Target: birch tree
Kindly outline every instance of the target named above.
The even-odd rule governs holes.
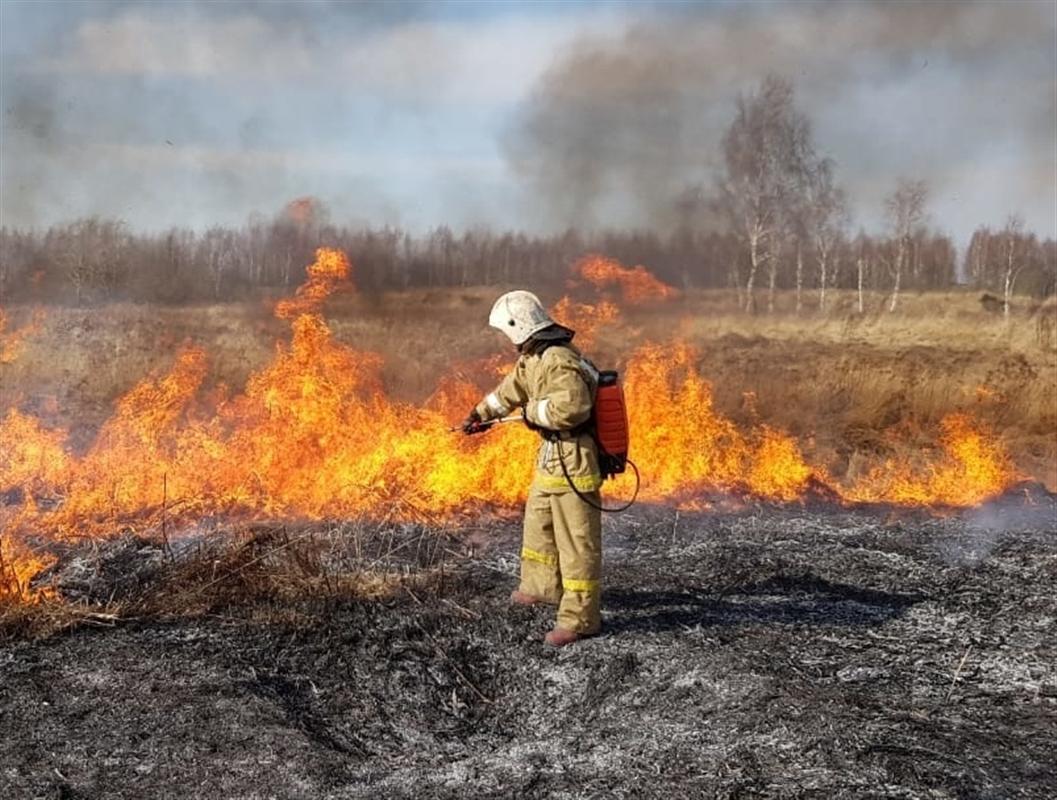
[[[220,300],[222,283],[226,274],[233,269],[236,259],[236,236],[233,231],[216,226],[212,226],[204,235],[201,244],[204,259],[209,272],[214,302]]]
[[[1024,221],[1019,215],[1010,215],[1003,231],[1002,253],[1003,257],[1003,317],[1007,324],[1010,316],[1011,300],[1016,281],[1020,274],[1028,263],[1026,253],[1029,243],[1024,234]]]
[[[803,265],[802,241],[802,237],[797,237],[796,248],[795,290],[795,313],[799,316],[802,310]]]
[[[789,82],[770,74],[762,82],[757,93],[737,98],[737,115],[723,138],[724,173],[720,186],[721,206],[748,254],[748,269],[744,285],[744,302],[746,311],[756,311],[755,288],[761,268],[767,267],[773,294],[779,251],[790,222],[790,207],[803,183],[804,155],[809,151],[810,131],[806,118],[793,106],[793,87]]]
[[[885,205],[894,240],[893,252],[888,263],[893,282],[889,306],[889,313],[896,310],[904,272],[907,266],[914,234],[925,218],[925,211],[928,195],[928,186],[923,180],[899,179],[896,190],[886,200]]]
[[[856,269],[857,314],[861,315],[865,312],[864,295],[865,284],[869,277],[871,270],[871,257],[872,243],[863,230],[860,229],[853,246],[856,253],[855,261]]]
[[[818,307],[820,313],[825,313],[827,288],[832,281],[831,263],[835,247],[840,240],[848,220],[847,200],[844,192],[835,184],[833,160],[822,157],[812,163],[806,173],[806,195],[804,203],[807,233],[811,240],[818,269],[818,286],[819,290]]]
[[[989,247],[992,236],[990,229],[985,226],[980,226],[973,232],[965,257],[966,271],[974,286],[978,288],[986,288],[989,284],[989,264],[990,260]]]

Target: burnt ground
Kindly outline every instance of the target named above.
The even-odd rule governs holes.
[[[42,639],[7,638],[0,647],[0,798],[734,797],[1049,798],[1057,796],[1057,592],[1057,538],[1053,497],[1036,497],[945,518],[863,511],[764,507],[732,513],[683,514],[652,507],[606,521],[605,634],[560,652],[540,644],[551,617],[546,609],[508,609],[518,534],[514,520],[444,539],[452,555],[442,571],[374,601],[326,597],[230,603],[193,618],[124,620],[108,628],[80,627]]]

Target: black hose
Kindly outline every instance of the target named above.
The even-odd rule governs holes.
[[[567,469],[562,451],[560,439],[553,439],[557,446],[558,456],[564,477],[572,491],[583,501],[593,508],[604,513],[620,513],[626,511],[635,503],[640,487],[640,476],[636,465],[630,459],[626,459],[626,463],[631,466],[635,474],[635,488],[632,498],[624,505],[614,508],[607,508],[599,504],[596,504],[576,487]]]

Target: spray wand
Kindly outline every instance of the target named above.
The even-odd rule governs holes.
[[[470,433],[478,433],[486,431],[498,424],[516,422],[524,422],[524,418],[520,415],[510,415],[505,417],[497,418],[477,423]],[[450,427],[448,432],[461,432],[463,429],[461,425]]]
[[[622,505],[614,508],[605,507],[597,503],[578,489],[567,468],[561,447],[558,447],[557,452],[563,475],[567,482],[570,489],[582,500],[593,508],[606,513],[620,513],[630,508],[636,502],[641,480],[637,466],[630,459],[626,459],[627,465],[631,467],[635,476],[635,488],[631,499]],[[521,415],[509,415],[509,416],[478,422],[467,433],[473,434],[486,432],[496,425],[505,423],[518,422],[526,422],[525,417]],[[462,426],[455,426],[447,429],[451,432],[463,431]]]

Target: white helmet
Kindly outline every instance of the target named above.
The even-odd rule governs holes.
[[[525,290],[517,290],[505,294],[498,298],[493,307],[489,316],[489,325],[503,332],[514,344],[519,346],[525,342],[534,334],[550,326],[555,324],[536,295]]]

